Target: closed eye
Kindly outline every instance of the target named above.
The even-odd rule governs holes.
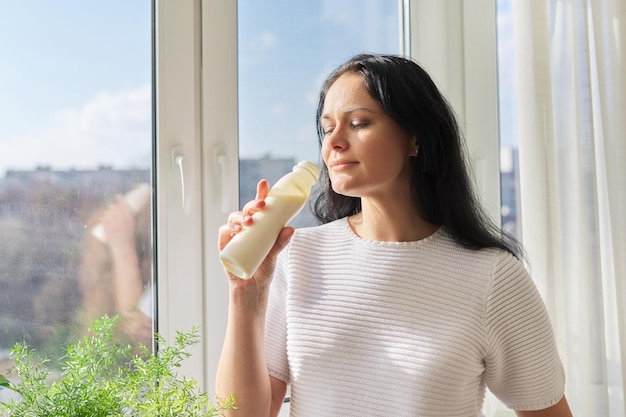
[[[362,121],[364,122],[353,122],[349,125],[354,129],[361,129],[367,127],[370,123],[366,121]]]

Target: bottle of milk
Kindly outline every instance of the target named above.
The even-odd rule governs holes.
[[[308,199],[312,188],[319,176],[319,171],[316,165],[307,161],[302,161],[293,167],[293,171],[282,177],[271,188],[265,200],[265,207],[252,215],[253,223],[236,234],[220,253],[220,260],[226,269],[234,275],[244,279],[249,279],[257,270],[273,246],[281,229],[298,214]]]

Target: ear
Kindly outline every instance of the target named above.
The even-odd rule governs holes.
[[[409,156],[415,157],[418,155],[419,147],[419,143],[416,137],[414,136],[412,137],[411,137],[409,141],[410,145]]]

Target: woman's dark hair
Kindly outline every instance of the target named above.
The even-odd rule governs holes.
[[[480,205],[472,186],[468,171],[463,140],[453,110],[425,70],[412,60],[400,56],[363,54],[353,57],[332,72],[322,86],[319,99],[316,122],[320,148],[324,137],[321,120],[326,94],[335,81],[344,74],[351,73],[360,75],[369,94],[380,102],[387,115],[416,138],[419,145],[419,152],[413,163],[411,174],[411,191],[413,201],[422,217],[428,222],[444,226],[454,239],[463,246],[475,249],[495,247],[504,249],[518,257],[522,257],[522,249],[518,242],[491,222]],[[313,206],[313,212],[320,222],[325,223],[361,212],[361,198],[344,196],[333,191],[326,166],[322,164],[319,192]]]

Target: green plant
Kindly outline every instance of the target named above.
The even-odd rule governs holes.
[[[174,342],[169,345],[157,334],[158,354],[151,354],[145,346],[123,345],[114,338],[114,327],[119,319],[105,316],[90,325],[90,334],[66,348],[67,352],[61,360],[62,373],[55,376],[48,366],[48,359],[38,358],[32,350],[22,343],[15,344],[11,354],[14,364],[11,371],[19,378],[19,382],[15,384],[0,376],[0,388],[8,388],[18,393],[21,398],[0,403],[0,411],[4,417],[145,417],[149,416],[174,417],[219,416],[222,410],[233,408],[233,397],[213,405],[208,394],[200,391],[195,380],[180,376],[175,371],[190,354],[186,351],[187,347],[198,342],[198,331],[194,328],[188,332],[178,332]]]

